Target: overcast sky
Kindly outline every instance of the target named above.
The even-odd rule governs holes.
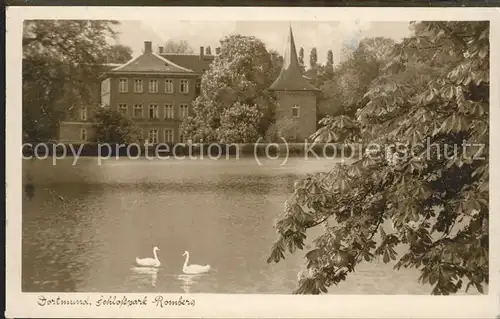
[[[142,21],[136,20],[134,21],[121,21],[119,43],[129,46],[134,50],[134,56],[142,53],[144,41],[152,41],[154,49],[168,40],[186,40],[198,54],[200,46],[211,46],[213,53],[215,47],[219,46],[219,41],[227,35],[236,34],[255,36],[263,41],[269,49],[273,49],[282,54],[288,34],[289,22],[277,21],[223,21],[210,22],[198,21],[160,21],[156,20]],[[303,46],[305,53],[304,63],[308,64],[308,55],[312,47],[317,48],[319,62],[325,62],[328,49],[333,51],[335,61],[339,60],[343,47],[354,43],[364,37],[384,36],[398,41],[409,34],[409,22],[365,22],[351,21],[335,22],[293,21],[291,25],[293,29],[297,50]]]

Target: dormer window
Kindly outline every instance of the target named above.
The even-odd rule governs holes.
[[[298,105],[294,105],[292,108],[292,116],[295,117],[299,117],[300,115],[300,106]]]

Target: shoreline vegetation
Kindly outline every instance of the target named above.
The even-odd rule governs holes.
[[[314,159],[316,156],[325,158],[348,157],[356,156],[362,152],[365,148],[363,144],[321,143],[264,143],[256,144],[252,143],[238,144],[209,143],[205,144],[161,144],[144,146],[139,144],[119,144],[89,143],[83,144],[61,143],[25,143],[22,148],[22,154],[25,159],[32,157],[40,159],[52,156],[59,156],[108,157],[138,157],[155,156],[159,158],[169,156],[178,156],[203,155],[215,157],[229,156],[266,156],[270,157],[283,156],[290,156],[290,157],[307,155]]]

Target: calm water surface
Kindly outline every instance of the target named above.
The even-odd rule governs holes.
[[[300,251],[277,264],[266,264],[276,234],[273,225],[291,191],[294,179],[308,172],[325,170],[335,164],[330,160],[304,161],[292,158],[284,167],[276,161],[270,161],[259,167],[253,159],[164,161],[152,162],[145,159],[133,160],[128,159],[108,160],[99,166],[96,159],[82,157],[75,166],[71,166],[73,159],[60,160],[54,167],[50,160],[24,161],[24,181],[31,177],[35,186],[34,196],[31,200],[25,195],[23,202],[23,291],[36,292],[133,292],[252,293],[291,293],[296,287],[297,274],[303,262],[304,252]],[[418,272],[414,270],[393,271],[392,265],[376,262],[360,265],[347,281],[329,289],[329,293],[340,294],[428,294],[432,288],[417,284]],[[213,271],[207,275],[195,276],[181,275],[184,259],[181,255],[186,249],[190,252],[192,263],[212,265]],[[160,247],[159,258],[163,266],[155,271],[133,267],[135,257],[152,257],[152,246]],[[310,232],[313,238],[320,230]]]

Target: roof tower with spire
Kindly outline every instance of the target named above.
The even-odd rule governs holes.
[[[290,25],[290,30],[285,49],[282,69],[278,77],[270,87],[269,90],[280,91],[318,91],[318,89],[311,85],[303,75],[299,64],[292,29]]]

